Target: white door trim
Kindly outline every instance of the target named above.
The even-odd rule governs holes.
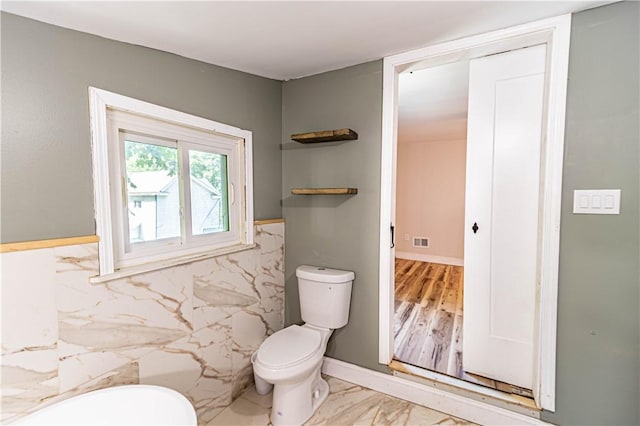
[[[379,334],[379,363],[387,365],[393,357],[393,298],[394,272],[392,267],[393,255],[389,227],[395,218],[395,195],[397,132],[397,102],[398,74],[409,69],[416,69],[473,58],[543,43],[548,43],[547,90],[547,108],[545,116],[544,149],[545,166],[542,172],[543,180],[541,237],[539,297],[539,311],[537,317],[537,347],[535,356],[534,389],[537,405],[550,411],[555,411],[557,295],[563,153],[571,19],[570,14],[560,16],[449,42],[439,44],[385,58],[383,66],[383,94],[380,237]]]

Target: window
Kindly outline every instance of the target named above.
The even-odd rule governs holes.
[[[130,269],[135,273],[143,264],[149,271],[156,262],[162,268],[169,262],[179,263],[201,257],[243,249],[253,243],[252,190],[251,166],[251,132],[250,132],[90,87],[97,231],[100,238],[100,275],[107,275]]]

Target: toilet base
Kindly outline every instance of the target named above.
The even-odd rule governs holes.
[[[329,392],[329,386],[327,382],[321,378],[320,373],[322,363],[315,368],[314,372],[301,382],[293,383],[283,383],[275,384],[273,394],[273,403],[271,415],[271,421],[274,426],[295,425],[300,425],[307,421],[324,401],[327,397]]]
[[[273,390],[273,384],[268,382],[254,372],[254,380],[256,391],[259,395],[266,395]],[[251,357],[251,363],[254,364],[255,362],[257,353],[255,351]]]

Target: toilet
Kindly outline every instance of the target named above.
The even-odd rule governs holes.
[[[251,358],[258,393],[267,394],[273,386],[273,396],[271,420],[274,426],[287,425],[300,425],[309,419],[326,398],[329,391],[328,383],[320,377],[321,368],[328,341],[334,329],[344,327],[348,322],[352,283],[355,277],[353,272],[306,265],[297,267],[296,273],[298,284],[301,314],[304,325],[292,325],[277,332],[267,338]]]

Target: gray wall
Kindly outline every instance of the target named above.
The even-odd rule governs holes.
[[[336,332],[328,350],[329,356],[383,372],[387,368],[378,364],[378,245],[382,64],[378,61],[284,83],[269,80],[156,51],[58,28],[2,13],[2,242],[93,234],[93,219],[87,89],[88,84],[254,131],[256,218],[279,217],[281,197],[286,225],[286,323],[299,322],[295,266],[306,263],[355,270],[350,324]],[[579,13],[573,17],[565,160],[559,296],[557,413],[543,413],[544,420],[564,424],[639,424],[640,342],[639,246],[638,39],[638,3],[619,3]],[[572,190],[588,188],[622,188],[622,213],[618,216],[572,215]],[[357,141],[308,146],[289,141],[290,133],[350,126],[361,135]],[[357,186],[360,192],[354,196],[290,196],[289,188],[306,186]],[[282,157],[278,148],[282,124]]]
[[[557,381],[557,409],[555,414],[544,413],[543,418],[554,423],[586,425],[640,425],[639,404],[640,367],[639,220],[639,95],[640,10],[638,2],[624,2],[587,11],[573,15],[569,77],[563,187],[559,298]],[[591,188],[622,188],[621,212],[619,216],[572,215],[572,190]]]
[[[298,265],[305,264],[324,266],[355,271],[356,277],[353,288],[350,318],[347,326],[335,332],[328,349],[329,356],[370,368],[386,371],[386,366],[378,366],[378,276],[381,125],[382,61],[377,61],[302,79],[285,82],[283,90],[283,212],[286,222],[285,242],[286,250],[286,295],[285,322],[289,324],[300,321],[295,269]],[[305,145],[289,140],[290,133],[342,128],[350,127],[359,134],[359,140]],[[359,194],[351,196],[292,196],[289,191],[292,187],[358,187]]]
[[[254,210],[256,219],[281,217],[280,197],[281,183],[281,157],[279,148],[281,132],[281,82],[207,64],[168,53],[72,31],[2,12],[1,24],[2,96],[1,196],[2,242],[34,240],[95,234],[94,223],[88,96],[87,87],[93,86],[253,131],[254,143]]]
[[[542,416],[547,421],[564,424],[640,425],[638,410],[640,374],[639,214],[638,55],[639,50],[638,3],[618,3],[573,15],[563,193],[559,301],[557,386],[557,409],[555,414],[544,412]],[[381,62],[376,62],[284,83],[283,96],[283,141],[292,132],[349,127],[361,133],[361,140],[330,146],[298,146],[289,141],[283,144],[283,190],[286,225],[286,320],[288,324],[299,321],[294,271],[298,264],[308,263],[356,270],[350,322],[344,329],[338,331],[329,350],[329,356],[375,370],[386,371],[377,361],[378,345],[378,229],[381,105]],[[572,215],[572,190],[622,188],[622,210],[619,216]],[[288,188],[306,185],[358,185],[361,193],[351,198],[294,198],[288,195]]]

